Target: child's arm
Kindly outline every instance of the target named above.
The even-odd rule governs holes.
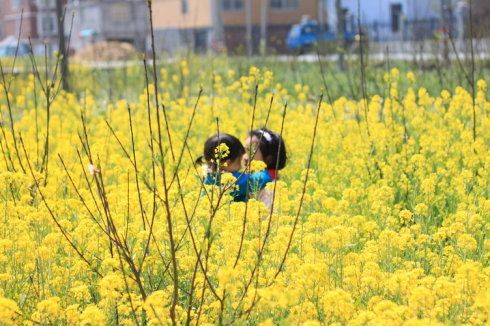
[[[238,172],[231,173],[238,179],[234,182],[239,188],[233,192],[233,196],[247,196],[247,188],[249,193],[256,192],[264,188],[266,184],[272,181],[272,178],[268,172],[269,171],[263,171],[257,172],[250,174]]]
[[[203,184],[206,185],[214,185],[216,184],[216,180],[215,179],[211,174],[207,174],[205,178],[203,180]]]

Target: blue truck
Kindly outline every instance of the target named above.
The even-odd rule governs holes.
[[[330,31],[323,32],[320,27],[317,21],[309,19],[303,19],[301,23],[293,25],[287,36],[286,43],[288,49],[302,53],[306,52],[320,42],[333,42],[337,40],[337,34]],[[351,31],[346,31],[344,34],[344,39],[347,45],[355,41],[356,33]]]
[[[10,36],[0,42],[0,57],[14,57],[17,51],[17,56],[25,56],[29,55],[30,51],[30,46],[28,42],[24,40],[18,41],[16,37]]]

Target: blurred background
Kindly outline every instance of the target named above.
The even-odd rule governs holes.
[[[138,98],[145,75],[142,58],[157,58],[155,67],[150,65],[149,70],[158,69],[166,89],[175,97],[194,95],[203,83],[207,91],[213,92],[215,79],[210,76],[228,76],[231,70],[239,76],[247,75],[251,66],[272,71],[277,81],[290,90],[304,84],[315,90],[328,88],[332,98],[344,96],[358,100],[362,95],[358,73],[364,69],[368,94],[378,94],[384,90],[384,74],[394,66],[405,72],[412,71],[421,76],[420,83],[434,93],[464,85],[474,87],[468,76],[487,78],[490,60],[490,0],[151,0],[42,0],[1,0],[0,5],[0,62],[7,72],[26,78],[40,66],[44,72],[61,73],[62,88],[82,96],[88,92],[103,100]],[[61,69],[57,70],[59,60]]]
[[[181,53],[195,53],[204,54],[224,52],[230,55],[252,56],[257,55],[290,55],[320,52],[330,54],[352,51],[361,40],[372,55],[380,54],[389,49],[392,55],[403,56],[428,53],[435,42],[439,44],[439,55],[448,56],[452,46],[461,51],[465,48],[464,41],[469,35],[469,1],[458,0],[237,0],[152,0],[152,17],[157,55],[175,56]],[[0,12],[0,56],[12,55],[20,31],[21,40],[19,55],[27,54],[29,50],[29,37],[36,54],[58,50],[60,42],[67,42],[69,35],[71,55],[81,51],[82,55],[90,57],[90,51],[84,49],[99,44],[95,52],[113,51],[113,59],[122,59],[134,52],[149,52],[151,47],[150,22],[147,0],[1,0]],[[472,0],[473,38],[479,40],[480,53],[487,52],[490,20],[490,0]],[[103,46],[104,42],[119,42],[108,46]],[[62,17],[66,11],[64,23]]]

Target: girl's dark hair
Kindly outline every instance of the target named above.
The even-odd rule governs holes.
[[[242,157],[245,153],[245,149],[243,145],[238,138],[232,135],[225,133],[219,133],[212,136],[206,140],[203,151],[203,155],[196,160],[196,164],[201,164],[205,163],[210,164],[214,171],[217,169],[215,149],[221,144],[226,144],[228,148],[229,152],[226,157],[223,158],[226,160],[235,161],[238,157]]]
[[[256,129],[249,132],[249,137],[254,137],[258,140],[259,148],[263,156],[268,169],[275,169],[280,170],[284,168],[286,164],[287,159],[286,146],[284,141],[282,137],[278,134],[272,131],[265,128]]]

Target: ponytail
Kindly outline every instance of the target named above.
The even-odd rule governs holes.
[[[199,156],[195,161],[194,164],[195,166],[202,165],[206,163],[204,159],[204,156],[203,155]]]

